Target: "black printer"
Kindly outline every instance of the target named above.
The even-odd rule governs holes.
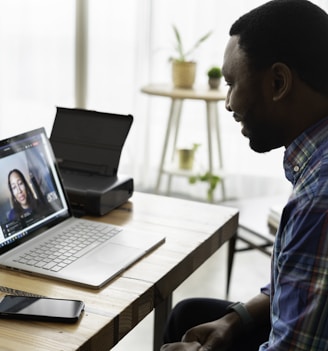
[[[50,139],[60,171],[64,186],[74,213],[79,216],[84,214],[103,215],[124,203],[132,196],[134,188],[133,177],[118,175],[118,170],[122,149],[133,121],[132,115],[123,115],[80,109],[57,107],[57,110],[51,134]]]

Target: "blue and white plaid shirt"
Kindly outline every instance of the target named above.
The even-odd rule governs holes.
[[[323,119],[300,135],[285,151],[284,164],[286,178],[293,184],[293,191],[289,200],[284,209],[276,238],[272,259],[271,284],[261,290],[271,296],[271,317],[272,327],[269,342],[261,346],[259,350],[282,351],[300,350],[309,351],[328,351],[328,346],[328,117]]]

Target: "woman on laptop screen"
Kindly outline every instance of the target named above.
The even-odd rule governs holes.
[[[8,220],[17,220],[28,217],[36,212],[39,205],[38,200],[34,196],[32,191],[25,177],[22,172],[17,169],[11,170],[8,175],[8,185],[11,195],[11,199],[13,207],[10,211],[8,215]]]

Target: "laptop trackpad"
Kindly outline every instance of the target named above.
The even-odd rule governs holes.
[[[103,247],[96,250],[91,254],[89,254],[79,260],[78,265],[73,264],[68,267],[65,273],[80,284],[92,285],[94,287],[99,288],[107,282],[122,272],[139,259],[144,256],[145,252],[143,250],[110,243]]]
[[[93,261],[101,262],[102,264],[111,265],[120,265],[127,266],[123,263],[127,262],[128,264],[132,262],[136,261],[136,259],[144,255],[144,250],[110,243],[102,248],[96,250],[94,254],[91,255]]]

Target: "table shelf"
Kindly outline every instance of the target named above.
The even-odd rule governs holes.
[[[174,164],[165,164],[162,169],[162,173],[168,174],[174,176],[185,177],[196,176],[200,174],[204,174],[207,170],[202,170],[196,167],[190,170],[187,170],[181,169]],[[226,177],[226,172],[222,169],[215,169],[211,171],[213,172],[212,173],[219,176],[219,177],[224,178]]]

